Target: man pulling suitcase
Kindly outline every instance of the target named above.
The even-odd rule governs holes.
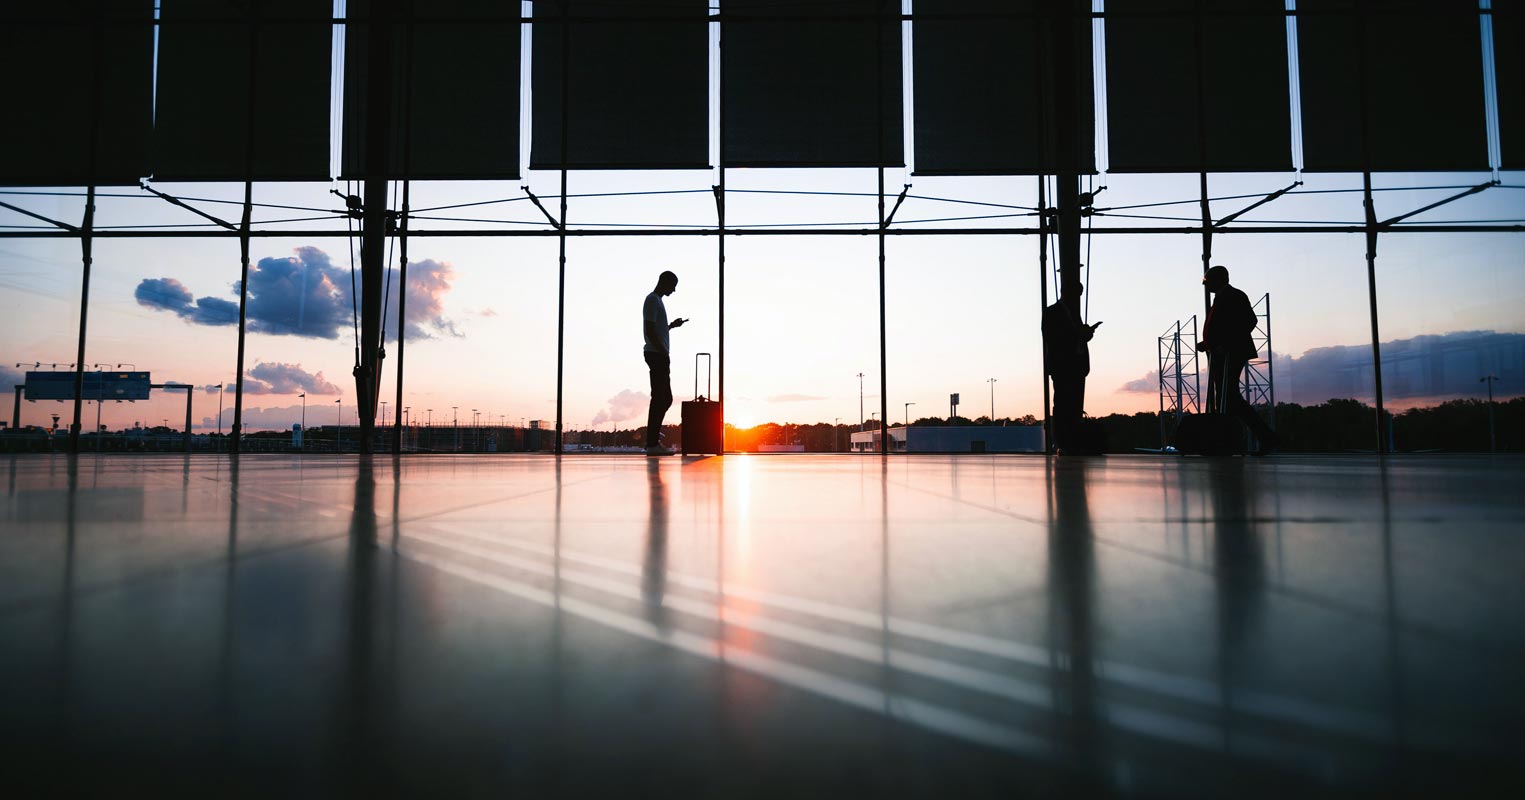
[[[1257,325],[1257,318],[1247,294],[1229,284],[1229,271],[1224,266],[1213,266],[1205,274],[1202,282],[1215,298],[1206,318],[1197,350],[1209,353],[1209,386],[1206,406],[1214,412],[1232,415],[1241,419],[1254,435],[1258,444],[1256,455],[1268,455],[1278,447],[1281,439],[1259,416],[1239,392],[1240,375],[1247,363],[1259,355],[1251,336]]]

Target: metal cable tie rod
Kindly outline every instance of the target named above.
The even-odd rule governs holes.
[[[24,215],[47,223],[58,228],[73,232],[78,232],[80,228],[76,226],[56,220],[47,217],[7,203],[0,202],[0,206]]]
[[[521,187],[528,197],[533,203],[544,215],[551,225],[558,231],[562,231],[564,226],[545,208],[538,197],[526,185]]]

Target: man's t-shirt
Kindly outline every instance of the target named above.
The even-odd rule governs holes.
[[[662,297],[653,291],[646,296],[643,306],[643,333],[645,340],[644,352],[668,354],[670,350],[669,324]],[[654,323],[655,328],[659,331],[660,339],[653,339],[650,332],[651,326],[647,323]]]

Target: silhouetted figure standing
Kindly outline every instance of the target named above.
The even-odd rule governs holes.
[[[673,451],[662,446],[659,439],[664,418],[673,401],[670,379],[670,330],[683,325],[687,320],[680,318],[669,323],[662,297],[673,294],[678,284],[678,278],[672,271],[663,271],[660,276],[654,290],[646,296],[643,306],[644,356],[650,371],[650,404],[645,444],[647,455],[670,455]]]
[[[1202,337],[1196,349],[1209,353],[1209,382],[1207,404],[1209,411],[1227,413],[1239,417],[1254,434],[1259,444],[1257,455],[1265,455],[1277,448],[1280,438],[1259,416],[1239,392],[1240,375],[1247,363],[1259,355],[1251,334],[1257,326],[1257,316],[1247,295],[1229,284],[1229,271],[1224,266],[1212,266],[1201,281],[1215,297],[1202,329]]]
[[[1084,290],[1078,282],[1064,282],[1058,302],[1046,308],[1042,318],[1045,372],[1053,381],[1052,433],[1055,445],[1061,454],[1081,454],[1094,451],[1095,444],[1084,442],[1081,436],[1081,422],[1084,412],[1085,381],[1090,369],[1088,344],[1100,322],[1088,326],[1080,316],[1080,298]]]

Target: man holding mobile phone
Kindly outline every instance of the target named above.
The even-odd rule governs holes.
[[[654,290],[646,296],[643,306],[644,357],[650,371],[651,393],[645,444],[647,456],[672,455],[675,451],[661,445],[659,440],[664,417],[674,401],[670,383],[670,329],[684,325],[688,320],[681,318],[668,322],[663,297],[671,295],[678,285],[678,279],[674,272],[664,271],[660,275]]]
[[[1053,383],[1052,437],[1058,454],[1068,455],[1091,454],[1098,452],[1099,442],[1085,442],[1080,426],[1084,415],[1085,382],[1090,368],[1088,343],[1101,323],[1085,324],[1080,313],[1080,298],[1084,289],[1078,281],[1065,281],[1062,286],[1059,301],[1043,310],[1042,323],[1045,371]]]

